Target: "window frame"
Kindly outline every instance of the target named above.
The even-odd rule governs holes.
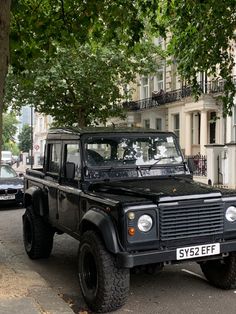
[[[61,173],[62,154],[62,142],[60,141],[53,141],[52,143],[50,140],[47,144],[47,148],[46,155],[47,156],[46,160],[45,169],[45,173],[53,177],[58,178],[60,177]],[[59,162],[59,167],[58,172],[56,172],[50,171],[49,164],[50,166],[51,157],[52,147],[55,145],[60,145]]]
[[[158,131],[162,131],[163,128],[162,123],[163,125],[162,120],[162,118],[159,117],[155,119],[155,129]],[[160,129],[158,128],[157,127],[158,124],[157,121],[160,121],[160,127],[161,125]]]
[[[178,139],[180,138],[180,113],[177,113],[173,114],[173,131]],[[178,127],[176,127],[176,119],[178,116]]]
[[[81,172],[82,166],[81,148],[80,141],[78,140],[71,140],[69,141],[63,141],[62,146],[62,151],[63,149],[62,155],[63,153],[62,161],[61,178],[63,182],[70,183],[76,183],[76,185],[81,178],[82,174]],[[78,148],[79,158],[79,162],[77,166],[78,169],[80,169],[80,175],[76,176],[76,173],[74,179],[68,180],[65,175],[65,168],[68,154],[67,153],[68,151],[67,146],[69,145],[76,145]]]
[[[142,77],[141,80],[141,99],[145,99],[150,97],[150,80],[148,76],[144,76],[146,77]],[[145,84],[144,85],[144,80],[147,80],[147,83]]]

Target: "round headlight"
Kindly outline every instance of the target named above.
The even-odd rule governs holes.
[[[152,228],[153,222],[152,218],[148,215],[142,215],[138,220],[138,229],[143,232],[148,232]]]
[[[231,206],[227,208],[225,215],[226,219],[230,222],[232,222],[236,221],[236,208],[235,206]]]

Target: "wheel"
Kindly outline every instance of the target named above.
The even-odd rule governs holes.
[[[42,217],[35,215],[30,205],[26,210],[23,216],[23,235],[24,245],[26,252],[31,259],[46,258],[50,256],[52,250],[53,244],[53,239],[54,233],[52,229],[49,225],[45,223]]]
[[[78,273],[80,286],[85,300],[90,309],[96,312],[107,312],[115,310],[121,307],[126,302],[129,291],[129,278],[130,276],[129,269],[119,268],[116,265],[114,256],[107,251],[99,235],[93,231],[86,231],[82,237],[79,248],[78,263]]]
[[[213,260],[201,263],[200,265],[203,272],[208,281],[213,285],[220,288],[225,289],[232,289],[236,288],[236,252],[233,252],[227,257],[221,260]]]

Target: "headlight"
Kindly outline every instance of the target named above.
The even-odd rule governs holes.
[[[230,222],[232,222],[236,221],[236,208],[235,206],[231,206],[227,208],[225,215],[226,219]]]
[[[152,218],[148,215],[142,215],[138,220],[138,229],[143,232],[148,232],[152,228],[153,222]]]

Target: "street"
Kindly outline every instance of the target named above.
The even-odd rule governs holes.
[[[202,275],[200,268],[196,263],[188,263],[175,266],[166,266],[162,272],[156,275],[140,274],[132,274],[131,278],[130,295],[128,301],[123,308],[117,311],[116,314],[125,313],[143,313],[147,314],[156,313],[168,313],[175,314],[189,313],[193,314],[218,313],[230,314],[235,312],[236,304],[236,290],[224,291],[215,288],[209,285]],[[2,243],[14,252],[17,257],[34,271],[40,274],[49,284],[66,302],[70,303],[75,313],[88,310],[82,298],[76,276],[76,268],[78,242],[72,238],[66,235],[55,235],[54,247],[50,258],[46,260],[31,260],[27,257],[23,247],[22,234],[22,215],[25,209],[10,207],[0,208],[0,239]]]

